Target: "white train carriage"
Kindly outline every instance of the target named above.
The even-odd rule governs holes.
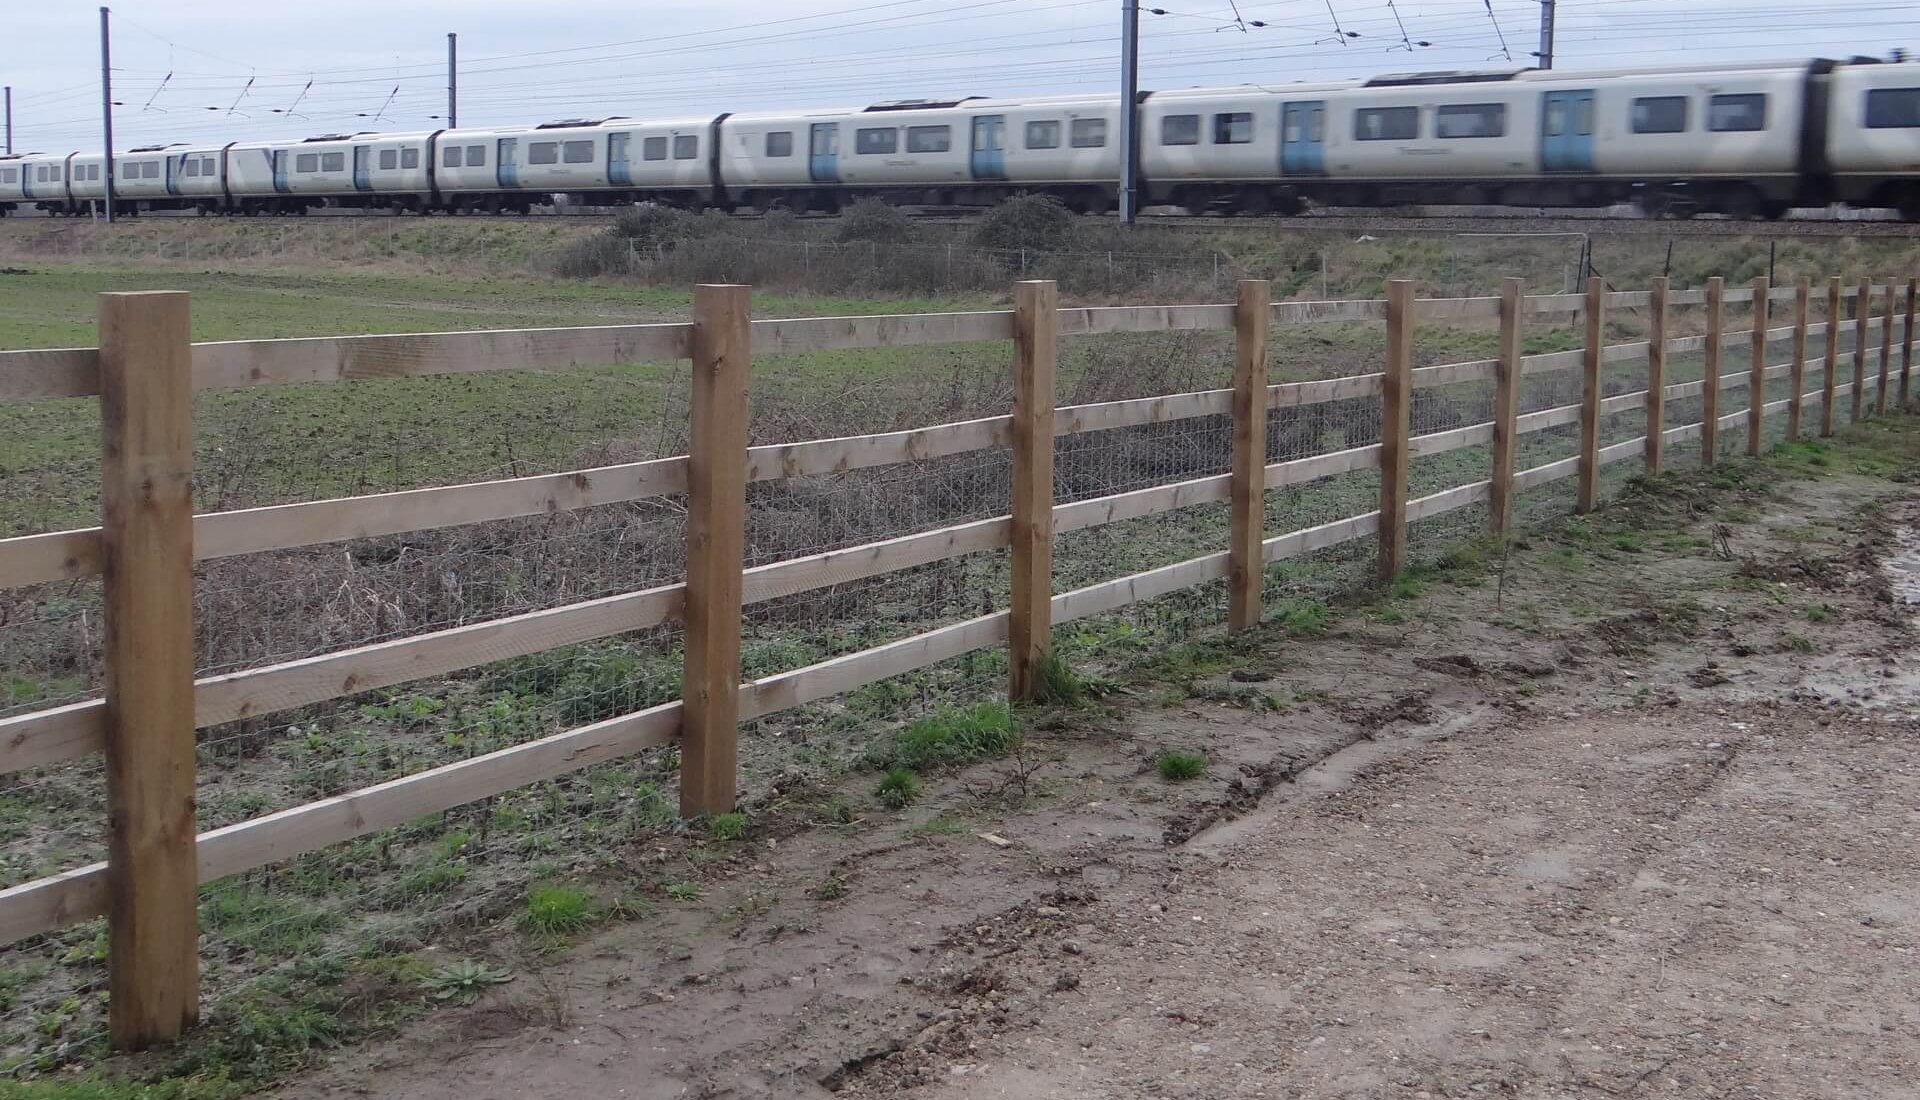
[[[1920,63],[1845,66],[1835,70],[1828,81],[1826,164],[1835,198],[1855,206],[1897,208],[1907,220],[1920,220]]]
[[[69,213],[72,206],[68,192],[67,163],[71,155],[32,154],[21,158],[21,184],[24,203],[31,203],[35,209],[55,213]]]
[[[445,207],[460,210],[526,209],[559,194],[578,204],[599,205],[650,200],[698,208],[712,197],[712,118],[646,121],[615,117],[595,120],[571,120],[527,127],[442,132],[434,138],[438,158],[435,179]]]
[[[355,134],[327,135],[296,142],[239,143],[226,148],[225,189],[233,209],[248,213],[270,212],[297,213],[323,206],[427,209],[432,196],[431,133],[385,134],[367,132]]]
[[[25,166],[25,156],[21,154],[0,154],[0,216],[4,216],[17,210],[28,196],[22,182],[22,173]]]
[[[1027,100],[900,101],[861,108],[794,113],[721,116],[718,180],[730,203],[765,209],[777,204],[800,210],[834,210],[850,199],[866,195],[898,202],[936,205],[989,204],[1023,190],[1057,194],[1080,210],[1104,210],[1112,204],[1118,172],[1118,101],[1112,96],[1080,96]]]

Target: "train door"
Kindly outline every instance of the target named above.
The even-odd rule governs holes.
[[[1004,152],[1005,115],[978,115],[972,120],[971,171],[973,178],[980,180],[1005,180],[1006,176]]]
[[[518,138],[502,138],[497,141],[496,174],[497,185],[503,189],[519,189],[517,154]]]
[[[622,132],[609,134],[607,147],[608,177],[610,186],[623,187],[633,185],[629,156],[631,134]]]
[[[839,127],[837,123],[816,123],[811,125],[809,153],[809,178],[816,183],[836,183],[840,180],[837,164],[839,141]]]
[[[367,146],[353,146],[353,184],[356,190],[364,191],[371,190],[370,170],[371,166],[371,147]]]
[[[180,173],[184,171],[185,156],[163,156],[164,176],[164,185],[167,194],[171,196],[180,194],[180,185],[179,181]]]
[[[1326,174],[1324,152],[1326,107],[1324,101],[1289,102],[1283,106],[1282,125],[1281,166],[1283,175],[1317,176]]]
[[[273,186],[276,193],[287,193],[290,189],[288,179],[288,166],[289,152],[285,150],[274,150],[269,152]]]
[[[1594,91],[1544,92],[1542,119],[1542,168],[1548,172],[1593,172]]]

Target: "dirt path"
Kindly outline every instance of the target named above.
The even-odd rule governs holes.
[[[284,1095],[739,1097],[1455,1097],[1883,1097],[1913,1094],[1920,1071],[1920,1006],[1911,995],[1920,888],[1913,852],[1920,827],[1920,673],[1885,561],[1914,546],[1920,502],[1883,474],[1920,471],[1920,435],[1909,431],[1793,463],[1805,481],[1726,476],[1711,496],[1679,488],[1527,540],[1504,561],[1461,566],[1410,598],[1343,610],[1326,638],[1256,637],[1162,655],[1118,706],[1042,721],[1032,753],[953,775],[912,810],[760,841],[749,856],[709,864],[701,901],[664,907],[374,1049],[351,1052]],[[1173,786],[1149,767],[1167,746],[1205,752],[1207,776]]]

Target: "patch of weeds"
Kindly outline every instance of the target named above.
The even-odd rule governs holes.
[[[850,889],[848,880],[842,872],[836,870],[829,873],[824,880],[809,891],[810,895],[817,900],[826,901],[837,900],[845,897]]]
[[[1280,630],[1293,637],[1318,637],[1326,634],[1330,621],[1330,613],[1325,604],[1313,600],[1288,599],[1278,604],[1273,614],[1273,621]]]
[[[902,809],[916,800],[920,793],[920,784],[914,772],[904,767],[893,767],[883,776],[876,789],[876,796],[883,805],[895,810]]]
[[[525,906],[517,920],[523,932],[543,938],[563,937],[583,930],[591,925],[598,917],[593,896],[585,889],[570,884],[550,883],[533,886],[529,891]]]
[[[1034,671],[1033,702],[1040,705],[1074,706],[1082,703],[1089,693],[1081,678],[1056,651],[1049,650],[1043,656]]]
[[[219,934],[227,943],[269,957],[280,958],[304,955],[319,946],[325,934],[340,925],[340,912],[315,906],[302,898],[247,888],[244,884],[218,883],[204,890],[200,913],[201,928]]]
[[[1373,617],[1376,622],[1387,624],[1401,624],[1407,621],[1407,615],[1398,608],[1386,607],[1374,612]]]
[[[827,800],[820,808],[823,823],[835,826],[845,826],[854,824],[858,819],[858,810],[852,800],[843,795],[836,794]]]
[[[708,823],[709,835],[715,840],[731,842],[743,840],[747,832],[747,818],[744,812],[734,811],[713,816]]]
[[[1624,532],[1615,535],[1612,541],[1612,545],[1615,550],[1626,553],[1636,554],[1643,553],[1645,549],[1644,541],[1637,535],[1630,532]]]
[[[663,888],[666,895],[672,900],[684,902],[689,902],[699,900],[703,894],[701,888],[697,883],[685,881],[667,883]]]
[[[1810,623],[1823,623],[1832,620],[1836,614],[1836,610],[1830,605],[1823,603],[1815,603],[1808,606],[1805,610],[1805,616]]]
[[[1811,653],[1815,651],[1814,643],[1806,636],[1795,633],[1787,633],[1783,640],[1788,649],[1801,653]]]
[[[1227,681],[1200,681],[1190,686],[1189,693],[1192,698],[1219,702],[1242,707],[1258,712],[1280,711],[1285,709],[1284,703],[1258,685]]]
[[[941,815],[913,825],[906,831],[909,836],[936,836],[961,835],[970,831],[970,827],[964,822],[957,819]]]
[[[1207,763],[1205,757],[1198,753],[1179,750],[1169,750],[1162,753],[1155,762],[1155,769],[1161,778],[1170,782],[1184,782],[1198,777],[1204,773]]]
[[[508,983],[514,978],[510,969],[493,967],[483,961],[463,960],[440,967],[426,978],[424,985],[434,999],[461,1005],[472,1005],[488,987]]]
[[[1412,570],[1404,570],[1394,576],[1388,586],[1387,597],[1391,600],[1398,601],[1416,599],[1425,592],[1425,579]]]
[[[1020,738],[1010,708],[1003,703],[987,702],[968,708],[943,708],[934,715],[915,721],[895,735],[890,752],[881,762],[897,770],[922,771],[940,767],[954,767],[1001,755],[1012,749]]]

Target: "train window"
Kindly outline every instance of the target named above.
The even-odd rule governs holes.
[[[1377,140],[1412,140],[1418,137],[1418,107],[1402,107],[1359,109],[1355,115],[1355,139],[1364,141]]]
[[[1104,148],[1107,143],[1107,120],[1103,118],[1074,119],[1070,126],[1070,145],[1075,148]]]
[[[471,145],[466,147],[466,162],[468,167],[484,167],[487,162],[487,151],[485,145]]]
[[[1252,114],[1248,111],[1234,113],[1218,113],[1213,116],[1213,144],[1241,144],[1250,143],[1253,138]]]
[[[445,168],[456,168],[462,166],[462,148],[458,146],[445,146],[442,151],[442,161],[441,166]]]
[[[1475,138],[1491,138],[1505,136],[1506,106],[1502,104],[1457,104],[1438,106],[1435,117],[1435,136],[1442,139]]]
[[[142,167],[142,178],[151,179],[155,179],[160,177],[160,162],[145,162]]]
[[[1717,132],[1748,131],[1765,130],[1766,98],[1765,94],[1729,94],[1712,96],[1709,105],[1709,130]]]
[[[48,182],[48,168],[43,165],[41,166],[36,166],[36,182]]]
[[[200,162],[196,159],[190,159],[186,161],[184,175],[187,177],[198,177],[200,173]]]
[[[647,161],[659,161],[667,159],[667,139],[661,135],[654,137],[648,137],[643,140],[643,159]]]
[[[345,170],[345,152],[333,152],[321,154],[321,171],[326,172],[337,172]]]
[[[202,158],[202,175],[211,176],[217,174],[217,169],[215,159],[211,157]]]
[[[1165,146],[1196,145],[1199,141],[1199,117],[1196,113],[1183,115],[1170,115],[1163,117],[1161,127],[1161,144]]]
[[[1633,102],[1630,119],[1634,133],[1677,133],[1686,131],[1688,100],[1681,96],[1635,98]]]
[[[912,126],[907,129],[907,152],[912,153],[933,153],[946,152],[951,149],[951,137],[950,126]]]
[[[418,169],[420,162],[420,150],[413,148],[407,148],[400,151],[400,165],[402,169]]]
[[[565,142],[563,146],[563,159],[565,163],[591,163],[594,159],[594,143],[590,140]]]
[[[529,152],[528,163],[536,165],[556,164],[559,160],[559,142],[531,142],[528,147]]]
[[[680,135],[673,138],[673,153],[674,159],[695,159],[698,155],[699,139],[697,135]]]
[[[386,149],[379,151],[378,167],[382,170],[395,170],[398,166],[398,150]]]
[[[0,183],[9,184],[17,183],[17,169],[0,169]]]
[[[1920,88],[1883,88],[1868,91],[1865,102],[1865,127],[1870,128],[1920,128]]]
[[[61,182],[63,178],[63,166],[50,166],[49,173],[49,178],[50,182]]]
[[[770,158],[781,157],[790,157],[793,152],[793,133],[789,131],[778,131],[765,134],[765,155]]]
[[[1025,127],[1025,149],[1053,149],[1059,147],[1061,126],[1058,120],[1028,121]]]
[[[296,154],[295,171],[299,173],[310,173],[319,171],[319,155],[315,153]]]
[[[893,128],[863,128],[856,131],[856,154],[890,154],[897,151],[898,131]]]

